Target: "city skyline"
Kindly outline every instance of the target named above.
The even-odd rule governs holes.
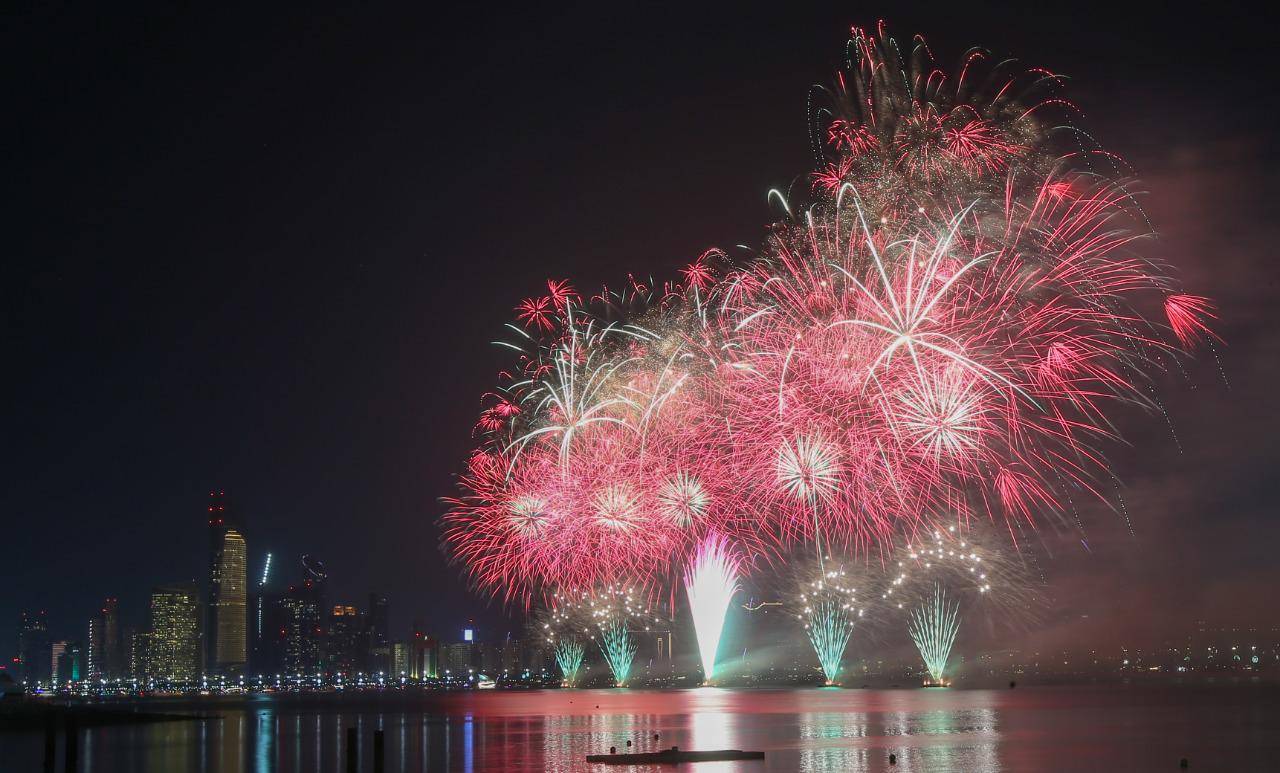
[[[196,518],[210,489],[233,491],[251,522],[247,574],[252,577],[268,549],[289,569],[304,554],[322,558],[348,601],[377,588],[431,628],[477,615],[493,629],[519,630],[521,613],[476,597],[437,551],[437,498],[451,493],[475,406],[499,357],[485,348],[511,310],[550,274],[617,283],[623,266],[651,266],[667,277],[710,245],[757,244],[768,188],[787,186],[804,161],[802,84],[825,77],[851,14],[847,9],[778,21],[765,11],[746,9],[728,21],[696,14],[689,33],[628,16],[617,48],[591,45],[588,66],[527,41],[485,42],[489,28],[472,18],[454,45],[420,53],[386,19],[364,19],[365,32],[400,45],[358,47],[367,56],[328,61],[329,44],[350,34],[324,24],[298,43],[297,61],[272,54],[270,21],[226,59],[196,33],[204,22],[231,35],[227,21],[165,21],[153,41],[197,39],[159,66],[106,49],[111,30],[74,29],[66,40],[91,43],[84,57],[69,56],[69,42],[29,56],[59,82],[77,82],[88,67],[120,68],[122,81],[91,80],[69,105],[18,111],[32,146],[18,177],[34,181],[24,217],[34,224],[11,310],[21,381],[10,404],[12,479],[2,503],[11,520],[3,582],[30,589],[0,601],[0,635],[7,652],[22,609],[48,609],[65,640],[88,644],[86,624],[107,594],[120,599],[122,617],[139,626],[156,582],[204,581],[204,525]],[[1278,360],[1265,314],[1275,283],[1266,269],[1276,226],[1267,214],[1276,158],[1244,87],[1224,77],[1224,64],[1186,62],[1172,21],[1158,19],[1141,40],[1074,19],[1042,32],[1028,12],[951,20],[950,45],[974,41],[1072,75],[1093,129],[1140,170],[1143,202],[1161,236],[1155,249],[1222,303],[1225,347],[1162,384],[1167,416],[1126,414],[1119,420],[1133,446],[1110,449],[1119,482],[1107,508],[1085,508],[1086,542],[1041,531],[1055,612],[1028,639],[1050,643],[1160,636],[1188,618],[1247,624],[1275,584],[1276,497],[1266,474],[1276,464],[1277,419],[1265,407]],[[440,84],[437,104],[426,106],[415,81],[474,48],[484,52],[474,83],[506,83],[502,54],[510,45],[546,83],[507,85],[520,128],[471,118],[471,86]],[[522,20],[569,52],[596,27],[554,16]],[[503,200],[565,202],[537,217],[510,206],[496,234],[474,203],[494,194]],[[586,108],[577,97],[613,82],[629,83],[626,120]],[[373,104],[398,106],[395,121],[381,111],[332,117],[326,107],[335,93],[359,101],[373,83]],[[72,110],[114,117],[88,139],[69,129]],[[744,62],[739,49],[767,22],[778,43]],[[648,39],[662,40],[665,58],[639,63],[624,50],[646,48]],[[164,119],[143,121],[118,105],[164,105]],[[301,63],[319,73],[313,83],[279,92]],[[894,18],[898,30],[937,29],[922,13]],[[173,122],[192,126],[197,141],[166,145]],[[655,176],[656,161],[688,158],[688,171]],[[1134,77],[1118,82],[1102,62],[1125,62]],[[253,127],[225,117],[223,110],[263,116]],[[573,161],[550,171],[538,160],[550,155]],[[311,159],[323,154],[356,161],[316,166]],[[84,170],[83,183],[67,185],[69,164]],[[40,103],[40,93],[19,89],[20,104]],[[1221,125],[1209,117],[1234,110],[1240,119]],[[1221,46],[1235,50],[1226,32],[1208,30]],[[627,153],[609,151],[612,137],[626,138]],[[102,592],[83,594],[86,570]]]

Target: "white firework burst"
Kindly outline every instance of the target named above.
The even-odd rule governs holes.
[[[547,504],[545,500],[535,496],[526,495],[517,497],[508,503],[508,521],[514,530],[522,536],[530,537],[535,536],[542,531],[547,519]]]
[[[710,496],[697,478],[684,472],[678,472],[666,481],[659,490],[658,497],[663,512],[672,522],[681,527],[688,527],[705,514],[710,503]]]
[[[777,465],[778,481],[785,491],[800,499],[825,499],[835,492],[839,484],[839,454],[837,449],[823,441],[820,437],[801,435],[790,441],[784,441],[779,450]]]
[[[897,394],[897,415],[893,417],[911,438],[914,445],[924,449],[935,458],[943,457],[964,458],[977,449],[987,426],[986,415],[988,409],[985,403],[982,385],[978,379],[968,377],[958,368],[948,368],[940,375],[921,373],[912,385]]]
[[[622,484],[609,486],[596,495],[596,520],[599,525],[618,531],[629,531],[638,526],[638,497],[629,486]]]

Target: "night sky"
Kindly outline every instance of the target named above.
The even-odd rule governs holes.
[[[95,10],[51,4],[9,4],[3,12],[4,176],[4,471],[0,494],[0,653],[9,653],[21,608],[47,608],[55,636],[78,637],[104,595],[118,595],[126,619],[141,625],[151,585],[204,577],[204,506],[209,490],[222,488],[245,516],[253,569],[271,549],[288,582],[307,552],[329,565],[335,601],[388,592],[397,630],[416,618],[449,637],[473,614],[492,630],[506,629],[501,608],[472,595],[439,552],[435,519],[467,450],[480,396],[505,360],[492,345],[516,303],[553,276],[587,287],[634,273],[666,278],[709,246],[758,245],[772,216],[765,194],[809,170],[805,91],[833,74],[848,27],[886,17],[900,38],[921,31],[945,65],[974,43],[1071,76],[1085,128],[1137,167],[1144,206],[1160,234],[1147,252],[1176,266],[1189,287],[1220,302],[1225,346],[1159,382],[1181,450],[1163,416],[1120,411],[1128,444],[1109,448],[1134,534],[1105,506],[1086,508],[1087,544],[1043,530],[1051,610],[1028,643],[1115,644],[1211,624],[1280,624],[1277,376],[1280,360],[1271,308],[1277,285],[1277,148],[1258,20],[1215,2],[1213,18],[1172,13],[1168,5],[1021,3],[1007,11],[971,4],[773,4],[593,4],[577,8],[495,7],[410,12],[193,9]]]

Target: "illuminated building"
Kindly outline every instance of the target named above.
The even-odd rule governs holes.
[[[141,632],[132,627],[123,628],[122,643],[122,677],[140,679],[145,677],[145,651],[147,636],[147,632]]]
[[[309,556],[303,556],[304,580],[300,585],[290,587],[281,602],[283,641],[282,664],[285,672],[292,674],[318,674],[324,671],[324,621],[321,612],[326,609],[326,596],[327,576],[322,562]]]
[[[101,619],[97,617],[91,617],[88,623],[86,657],[86,671],[88,679],[95,680],[103,677],[102,664],[103,655],[102,651],[103,643]]]
[[[117,679],[123,676],[123,665],[122,644],[118,616],[118,599],[109,597],[105,600],[100,613],[89,620],[86,659],[87,678],[94,680],[101,679]]]
[[[504,672],[513,673],[520,671],[522,664],[522,646],[520,641],[508,638],[504,644],[501,653],[501,667]]]
[[[475,647],[473,642],[464,641],[448,645],[442,648],[443,662],[446,669],[453,677],[464,676],[474,668]]]
[[[83,652],[79,642],[62,642],[63,646],[58,656],[57,667],[59,684],[81,681],[85,676]]]
[[[62,655],[67,651],[68,641],[59,641],[53,643],[51,647],[51,682],[57,685],[60,681],[60,675],[61,671],[60,666]]]
[[[228,509],[223,492],[211,492],[208,508],[209,550],[209,578],[205,627],[206,637],[205,656],[209,669],[215,673],[234,674],[242,672],[247,660],[247,550],[240,524],[234,522],[233,515]]]
[[[271,581],[279,572],[273,572],[273,555],[267,552],[251,602],[250,666],[254,674],[264,674],[279,673],[282,667],[285,621],[281,595],[277,589],[278,584]]]
[[[151,630],[147,640],[147,677],[171,681],[192,681],[199,675],[201,666],[200,627],[201,613],[199,595],[195,585],[181,584],[153,588],[150,606]]]
[[[214,671],[225,674],[242,672],[247,661],[247,559],[245,542],[241,534],[232,528],[225,532],[219,566],[218,579],[219,590],[215,607],[216,625]]]
[[[402,675],[407,676],[410,670],[411,652],[411,644],[406,642],[396,642],[391,647],[391,674],[398,676]]]
[[[353,673],[362,669],[368,650],[365,621],[355,606],[338,604],[332,607],[329,618],[325,662],[330,673]]]
[[[417,679],[434,678],[439,677],[440,651],[438,640],[420,631],[415,631],[413,639],[409,643],[409,657],[408,670],[409,676]]]

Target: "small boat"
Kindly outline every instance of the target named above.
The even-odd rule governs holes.
[[[655,752],[587,755],[586,761],[590,763],[600,763],[610,765],[661,764],[673,764],[694,762],[719,761],[762,760],[766,757],[763,751],[723,750],[697,751],[682,751],[675,747]]]

